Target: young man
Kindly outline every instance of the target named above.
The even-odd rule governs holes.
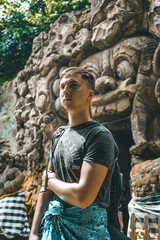
[[[42,237],[43,240],[60,239],[70,240],[75,239],[97,239],[106,240],[110,238],[107,228],[107,213],[106,208],[108,207],[110,199],[110,189],[111,177],[115,161],[118,154],[118,148],[110,132],[100,124],[94,121],[90,117],[90,104],[94,94],[94,89],[95,85],[93,76],[85,70],[77,67],[72,67],[65,70],[62,74],[60,80],[60,96],[63,107],[67,110],[69,119],[69,125],[61,137],[57,145],[53,155],[50,160],[53,161],[54,172],[48,172],[48,188],[47,192],[40,193],[36,208],[29,240],[39,240],[39,229],[41,220],[45,212],[45,222]],[[45,184],[45,172],[42,179],[43,188]]]

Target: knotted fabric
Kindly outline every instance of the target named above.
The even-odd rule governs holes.
[[[160,213],[160,194],[156,194],[154,195],[150,195],[143,197],[135,197],[134,195],[128,206],[130,216],[130,218],[133,212],[135,214],[136,228],[137,229],[143,229],[144,221],[144,217],[147,215],[149,219],[150,233],[159,235],[158,234],[158,217]],[[129,225],[128,232],[130,232],[130,222],[129,220]]]
[[[101,208],[97,203],[94,203],[88,207],[84,209],[78,207],[72,206],[65,208],[61,202],[54,200],[49,203],[49,207],[45,214],[44,219],[45,219],[44,226],[42,234],[42,240],[78,240],[76,239],[82,240],[86,239],[95,240],[109,240],[111,239],[107,229],[107,213],[105,208]]]

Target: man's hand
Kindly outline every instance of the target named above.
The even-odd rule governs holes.
[[[48,180],[53,179],[51,178],[56,178],[56,176],[54,172],[48,171]],[[46,175],[46,171],[44,171],[42,177],[42,187],[45,187]]]
[[[40,240],[40,237],[38,235],[34,234],[30,234],[29,240]]]

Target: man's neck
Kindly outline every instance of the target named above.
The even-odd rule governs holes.
[[[69,125],[72,126],[80,125],[81,124],[87,122],[91,120],[90,115],[86,114],[88,115],[84,114],[80,114],[82,113],[78,114],[77,113],[75,114],[69,114]]]

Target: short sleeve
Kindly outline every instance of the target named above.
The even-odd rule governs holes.
[[[115,152],[116,144],[111,133],[108,131],[99,131],[101,132],[94,133],[90,139],[90,140],[86,142],[86,153],[83,159],[84,160],[90,162],[97,163],[105,166],[110,169],[114,162],[115,158]]]

